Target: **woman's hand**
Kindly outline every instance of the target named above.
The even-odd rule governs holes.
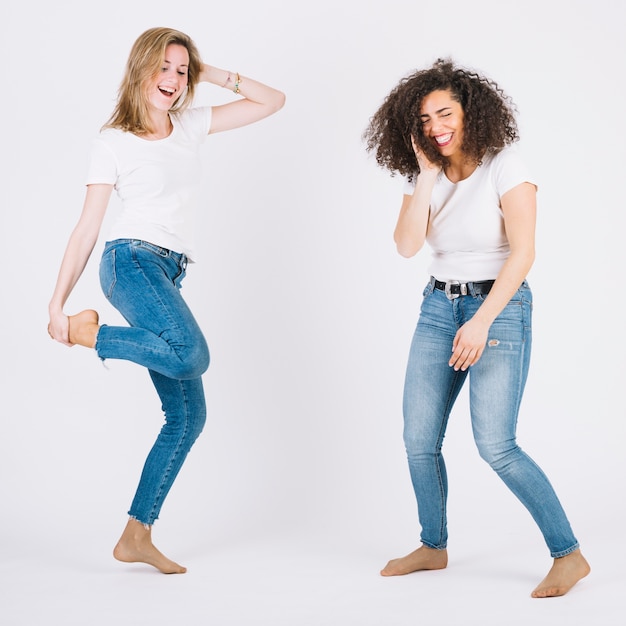
[[[230,73],[225,70],[203,63],[201,71],[198,77],[198,82],[208,82],[220,86],[224,86],[228,79]]]
[[[419,173],[415,182],[415,188],[413,194],[404,194],[399,216],[394,233],[394,239],[399,254],[407,258],[415,255],[423,246],[427,234],[431,194],[441,167],[430,162],[416,144],[414,137],[410,135],[413,149],[419,169]]]
[[[420,173],[430,173],[437,176],[441,169],[440,165],[431,163],[420,149],[417,144],[413,135],[411,135],[411,141],[413,149],[419,169]]]
[[[69,347],[74,345],[69,340],[69,323],[68,318],[62,311],[50,311],[50,321],[48,325],[48,332],[51,338]]]
[[[449,361],[449,366],[454,368],[455,371],[465,371],[471,366],[478,362],[486,346],[490,324],[474,317],[464,324],[457,332],[453,342],[452,355]]]
[[[505,226],[511,252],[499,273],[491,291],[474,316],[458,330],[453,343],[453,349],[449,365],[455,369],[464,371],[479,360],[486,346],[490,326],[505,307],[517,290],[531,268],[534,258],[534,235],[536,208],[536,188],[533,184],[525,182],[518,185],[503,195],[501,199],[501,204],[505,220]]]

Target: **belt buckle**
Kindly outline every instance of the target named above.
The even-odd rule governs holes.
[[[457,298],[461,295],[467,295],[467,283],[462,283],[456,280],[452,280],[445,283],[444,291],[446,296],[450,301]],[[456,286],[457,284],[459,287],[459,293],[452,293],[451,290],[452,286]]]

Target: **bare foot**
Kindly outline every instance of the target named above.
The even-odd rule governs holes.
[[[116,559],[123,562],[132,563],[140,562],[148,564],[156,568],[163,573],[168,574],[181,574],[187,572],[186,568],[167,558],[153,545],[151,538],[151,527],[146,528],[142,523],[132,519],[130,519],[120,539],[114,549],[113,554]]]
[[[390,576],[403,575],[422,570],[437,570],[446,568],[448,561],[447,550],[438,550],[424,546],[422,546],[405,557],[390,560],[380,573],[384,576]]]
[[[80,345],[91,348],[95,348],[99,327],[98,323],[99,319],[98,313],[94,310],[85,310],[77,314],[68,317],[69,325],[69,339],[70,343]]]
[[[535,598],[541,598],[561,596],[565,594],[580,580],[589,574],[590,570],[590,566],[579,550],[577,550],[565,556],[554,559],[554,563],[548,574],[535,590],[530,595]]]

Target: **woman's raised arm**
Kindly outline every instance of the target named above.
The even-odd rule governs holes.
[[[271,115],[283,107],[285,100],[285,94],[280,91],[246,76],[204,64],[199,80],[203,82],[208,82],[223,87],[232,89],[234,93],[240,95],[241,99],[213,107],[210,133],[215,133],[236,128],[253,123]]]

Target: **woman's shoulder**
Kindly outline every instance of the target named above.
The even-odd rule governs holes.
[[[493,172],[498,172],[514,170],[522,170],[526,171],[528,167],[526,160],[517,145],[508,145],[501,149],[489,151],[483,158],[481,165],[485,170],[489,170]]]
[[[534,182],[534,177],[530,168],[524,156],[517,145],[508,145],[490,156],[489,160],[485,159],[486,166],[491,172],[494,180],[499,181],[500,185],[508,186],[513,181],[524,182],[522,181]]]
[[[483,163],[487,164],[489,163],[496,164],[519,161],[523,160],[517,145],[513,144],[509,144],[498,150],[489,150],[483,159]]]
[[[212,106],[200,106],[196,107],[190,107],[178,112],[171,114],[172,119],[175,124],[183,128],[203,135],[208,134],[210,127],[212,110]]]
[[[128,140],[129,136],[134,136],[130,133],[117,128],[111,127],[103,127],[96,136],[93,137],[93,143],[102,143],[111,146],[115,145],[122,141]]]
[[[209,111],[213,108],[210,106],[189,106],[181,111],[171,112],[169,114],[178,119],[185,119],[200,116],[206,115],[207,111],[211,112]]]

